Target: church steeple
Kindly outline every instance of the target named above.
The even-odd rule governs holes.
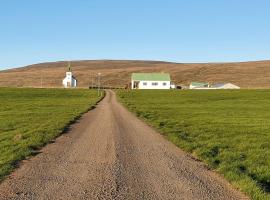
[[[69,60],[68,65],[68,72],[71,72],[71,64]]]

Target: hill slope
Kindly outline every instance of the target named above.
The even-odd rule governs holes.
[[[108,86],[124,86],[129,82],[131,73],[134,72],[167,72],[171,74],[173,81],[177,84],[188,85],[191,81],[220,82],[231,82],[245,88],[270,88],[270,61],[245,62],[239,63],[222,63],[200,64],[182,64],[165,62],[149,61],[96,61],[72,61],[71,63],[73,72],[79,83],[79,87],[88,87],[92,82],[96,83],[96,76],[99,71],[102,75],[102,84]],[[64,78],[67,67],[67,62],[61,62],[45,63],[37,64],[15,69],[0,71],[0,86],[33,87],[39,87],[43,84],[43,87],[62,87],[62,79]]]

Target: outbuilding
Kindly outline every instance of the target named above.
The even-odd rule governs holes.
[[[211,88],[216,89],[240,89],[240,87],[231,83],[216,83],[218,84],[213,84],[211,87]]]
[[[131,80],[131,89],[170,89],[171,87],[171,81],[170,74],[166,73],[132,73]]]
[[[209,83],[199,82],[191,82],[190,86],[188,87],[191,89],[208,89],[210,87]]]

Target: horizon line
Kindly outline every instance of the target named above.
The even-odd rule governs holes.
[[[199,62],[184,62],[174,61],[162,60],[158,60],[152,59],[154,60],[146,59],[74,59],[68,60],[70,59],[62,60],[63,59],[48,61],[38,61],[35,63],[26,64],[26,65],[11,67],[13,66],[3,67],[3,69],[2,70],[0,66],[0,71],[4,71],[13,69],[17,69],[31,66],[36,65],[44,64],[49,63],[71,62],[93,61],[101,61],[122,62],[120,61],[126,62],[130,61],[131,62],[161,62],[165,63],[182,64],[223,64],[238,63],[242,63],[261,62],[270,61],[270,57],[269,59],[248,60],[236,61],[219,61]]]

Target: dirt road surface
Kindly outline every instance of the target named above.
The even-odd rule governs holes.
[[[61,199],[65,200],[88,199],[159,199],[163,200],[170,199],[180,199],[191,200],[200,199],[215,200],[230,199],[234,200],[247,199],[244,195],[234,189],[222,178],[213,172],[209,171],[202,163],[197,161],[166,140],[154,130],[138,119],[117,102],[115,94],[111,91],[107,91],[107,96],[98,104],[97,108],[85,114],[78,122],[70,127],[68,133],[61,136],[52,144],[47,145],[40,154],[26,161],[0,185],[0,199]]]

